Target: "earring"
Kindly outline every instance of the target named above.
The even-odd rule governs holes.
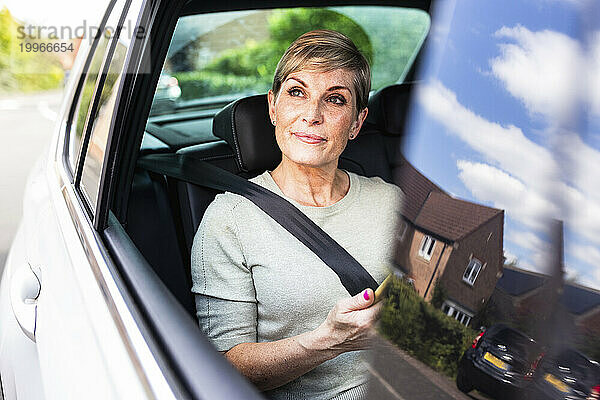
[[[273,127],[274,126],[276,126],[276,120],[272,120]]]

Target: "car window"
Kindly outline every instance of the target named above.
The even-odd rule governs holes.
[[[118,83],[121,76],[127,50],[126,46],[122,41],[118,41],[108,70],[106,76],[99,101],[96,114],[90,118],[91,130],[90,139],[85,156],[81,179],[81,188],[87,199],[89,205],[91,205],[94,210],[96,206],[101,174],[110,126],[115,103],[116,102]]]
[[[83,79],[82,86],[77,93],[78,96],[73,104],[72,116],[69,124],[69,131],[66,137],[68,150],[66,155],[74,177],[75,177],[77,161],[80,153],[86,120],[91,104],[99,74],[105,57],[107,54],[110,33],[115,27],[123,5],[124,1],[112,1],[107,10],[106,20],[103,26],[99,27],[101,34],[94,36],[90,35],[81,40],[95,41],[88,55],[90,59],[87,71],[83,71],[82,78]]]
[[[568,369],[571,374],[579,379],[584,381],[587,380],[591,383],[599,378],[598,375],[598,368],[595,364],[578,352],[571,350],[565,350],[556,357],[556,364],[563,368]]]
[[[521,333],[509,328],[506,328],[499,331],[493,338],[496,343],[502,344],[509,347],[513,351],[526,357],[529,357],[533,353],[536,347],[535,342]]]
[[[100,38],[84,80],[80,95],[73,118],[69,137],[68,152],[68,157],[73,174],[76,172],[76,163],[80,152],[84,127],[86,119],[94,92],[97,80],[108,45],[108,40],[103,34]]]
[[[412,63],[429,29],[429,15],[423,11],[396,7],[382,7],[347,6],[343,7],[307,8],[241,11],[184,16],[178,22],[157,87],[152,107],[152,114],[169,114],[191,107],[228,102],[247,95],[267,92],[271,85],[275,68],[280,57],[292,41],[307,31],[324,28],[340,31],[351,38],[371,63],[373,80],[373,90],[398,82],[402,82]]]

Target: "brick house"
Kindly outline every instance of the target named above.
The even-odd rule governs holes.
[[[496,318],[500,320],[509,321],[534,310],[540,309],[543,304],[548,303],[548,296],[545,290],[550,282],[550,276],[509,266],[505,266],[503,276],[498,282],[491,298],[496,308]],[[560,322],[566,328],[575,327],[579,333],[584,333],[591,336],[600,337],[600,291],[571,282],[565,282],[560,289],[560,294],[558,301],[561,309],[567,313]]]
[[[428,179],[405,159],[401,158],[396,181],[405,194],[405,203],[398,235],[399,244],[396,256],[396,261],[399,267],[412,281],[417,292],[427,300],[431,300],[436,285],[442,285],[446,293],[446,298],[441,310],[468,326],[475,314],[487,301],[491,295],[502,272],[504,259],[503,254],[503,237],[504,211],[497,209],[454,198]]]

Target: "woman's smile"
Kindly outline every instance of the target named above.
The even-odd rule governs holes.
[[[328,141],[326,139],[318,135],[301,132],[292,132],[292,135],[302,142],[305,143],[313,145],[320,144]]]

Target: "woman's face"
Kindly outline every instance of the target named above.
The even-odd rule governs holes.
[[[341,69],[325,72],[310,70],[301,70],[289,75],[283,83],[277,98],[269,90],[269,111],[271,120],[275,122],[276,140],[285,158],[297,164],[312,167],[337,167],[338,159],[350,138],[356,137],[367,114],[366,108],[359,113],[356,112],[356,101],[352,81],[352,72]]]

